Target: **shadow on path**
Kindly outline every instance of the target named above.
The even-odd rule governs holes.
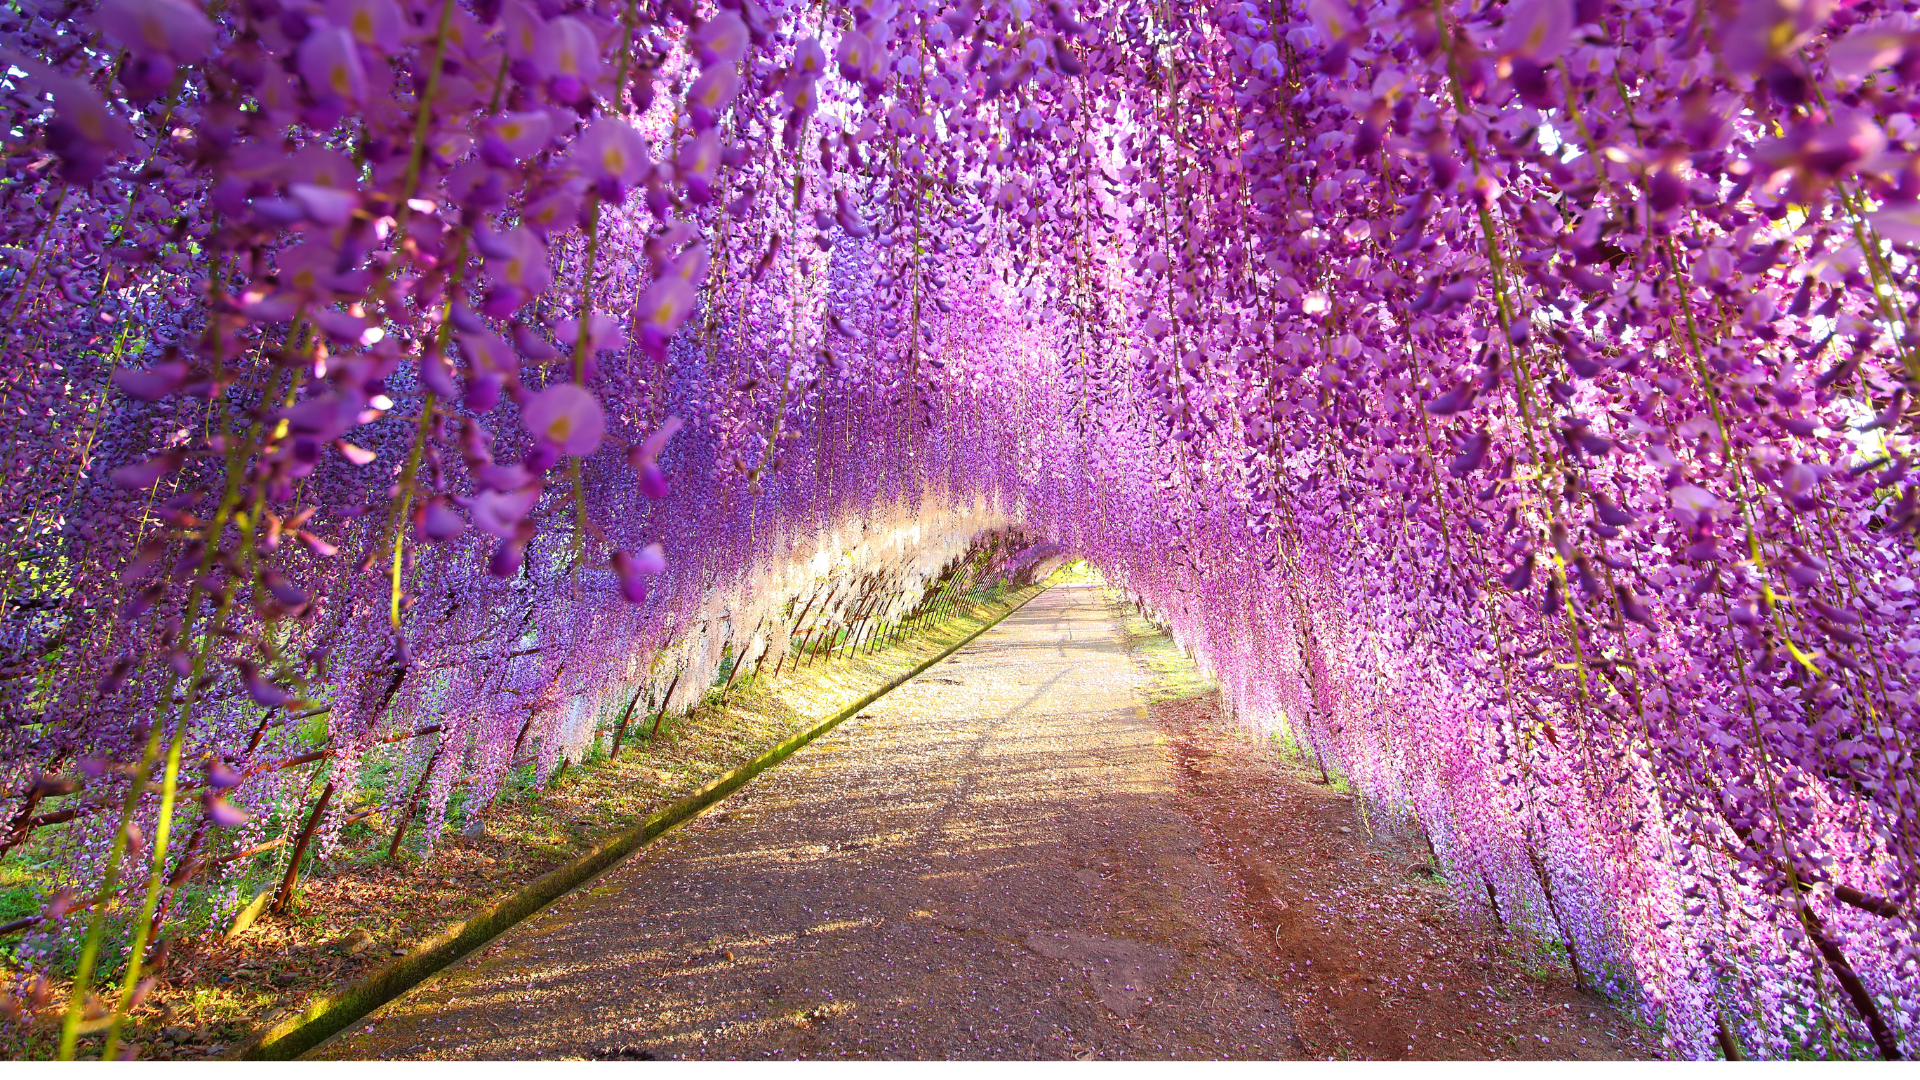
[[[1066,586],[1041,595],[980,639],[806,749],[682,832],[666,838],[314,1052],[320,1058],[712,1057],[717,1058],[862,1057],[988,1058],[1293,1056],[1292,1027],[1232,929],[1224,885],[1198,856],[1200,839],[1179,809],[1165,743],[1147,723],[1136,672],[1100,591]]]

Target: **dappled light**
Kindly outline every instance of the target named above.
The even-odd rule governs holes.
[[[190,978],[257,925],[332,941],[302,916],[303,881],[374,865],[426,875],[443,850],[477,851],[514,807],[551,806],[593,769],[634,767],[742,696],[868,658],[860,694],[900,684],[933,636],[998,617],[1062,565],[1117,591],[1193,659],[1229,719],[1420,850],[1458,912],[1541,947],[1673,1057],[1896,1058],[1919,1053],[1920,623],[1916,616],[1920,23],[1905,0],[818,0],[19,0],[0,14],[0,330],[8,362],[0,381],[0,1030],[20,1055],[123,1057],[204,1010],[296,1012],[293,974],[255,1000]],[[1059,745],[983,736],[955,794],[985,816],[954,840],[980,868],[1060,840],[1041,793],[1143,751],[1102,716]],[[545,871],[787,737],[768,721],[613,821],[534,821],[514,850]],[[985,693],[1063,694],[1036,666],[1048,648],[1118,665],[1092,640],[1008,635],[971,645]],[[1066,936],[1029,951],[1056,964],[1149,953]],[[1103,788],[1109,798],[1168,799],[1172,782],[1143,765]],[[832,861],[850,874],[935,841],[919,835]],[[1205,1052],[1264,1054],[1283,1045],[1248,1033]],[[1063,1055],[1043,1025],[1005,1046]],[[555,978],[607,977],[582,957]],[[894,693],[936,693],[938,670]]]

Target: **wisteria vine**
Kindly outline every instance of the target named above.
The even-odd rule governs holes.
[[[1905,1056],[1920,1050],[1915,568],[1920,209],[1920,21],[1908,0],[1339,0],[1207,2],[937,0],[14,0],[0,17],[6,116],[0,235],[6,486],[0,497],[0,778],[14,811],[0,845],[64,824],[73,864],[37,930],[82,938],[62,1042],[101,1026],[111,1056],[180,887],[247,842],[281,791],[247,764],[291,746],[297,718],[325,717],[333,791],[372,747],[436,730],[391,798],[425,803],[430,837],[459,777],[499,777],[534,737],[549,767],[592,716],[702,692],[722,665],[783,650],[821,604],[860,620],[912,617],[963,567],[1020,567],[1064,549],[1090,557],[1215,671],[1244,723],[1290,733],[1373,809],[1425,835],[1465,904],[1563,946],[1577,980],[1631,1004],[1686,1056]],[[115,904],[134,928],[119,960],[102,958]],[[322,801],[322,844],[355,809]]]

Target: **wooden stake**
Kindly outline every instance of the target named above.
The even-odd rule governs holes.
[[[826,643],[821,651],[831,647],[832,641],[838,630],[829,622],[824,633],[819,635]],[[808,666],[819,657],[820,653],[807,653],[803,658]]]
[[[395,857],[404,837],[405,832],[423,795],[444,745],[444,740],[441,745],[437,745],[409,802],[399,822],[387,854],[389,861]]]
[[[846,643],[850,653],[857,652],[858,646],[856,639],[859,632],[856,628],[872,609],[873,604],[876,600],[877,585],[871,585],[862,595],[854,610],[854,616],[847,622],[848,632]],[[841,642],[834,642],[828,653],[839,651]]]
[[[1724,1019],[1718,1019],[1716,1034],[1725,1060],[1732,1061],[1741,1061],[1745,1060],[1737,1042],[1727,1027]]]
[[[814,604],[820,597],[816,595],[809,597],[807,604],[803,606],[794,624],[794,630],[798,631],[804,623],[807,615],[812,609]],[[778,676],[781,666],[788,657],[784,656],[776,665],[774,675]],[[791,634],[790,634],[788,652],[791,656],[794,652]],[[794,667],[798,667],[798,659],[796,655]]]
[[[301,864],[310,844],[313,834],[329,803],[335,787],[330,781],[324,788],[301,831],[272,908],[274,914],[284,914],[290,905],[300,872]]]
[[[1857,1011],[1865,1022],[1884,1060],[1898,1060],[1902,1058],[1897,1039],[1862,982],[1841,950],[1825,933],[1820,921],[1802,901],[1799,912],[1803,927],[1847,993]]]
[[[625,732],[634,711],[640,699],[644,695],[645,689],[644,683],[636,693],[625,711],[617,729],[610,756],[610,760],[617,760],[621,750]]]
[[[654,720],[649,737],[650,742],[656,738],[661,724],[667,711],[671,697],[685,671],[683,666],[676,674],[662,700],[661,707]]]
[[[1548,903],[1549,910],[1566,941],[1576,989],[1586,990],[1586,980],[1580,964],[1573,936],[1562,916],[1549,878],[1537,853],[1529,846],[1527,850],[1527,855]]]
[[[875,632],[869,639],[869,656],[877,651],[878,643],[882,636],[877,625]],[[885,607],[890,607],[902,594],[903,590],[896,590],[890,597]],[[895,623],[893,629],[898,630],[900,624]],[[892,629],[887,632],[892,633]]]
[[[723,704],[743,667],[743,652],[736,652],[733,658],[732,669],[722,691]],[[750,647],[754,639],[764,626],[764,618],[761,625],[756,627],[753,633],[749,634],[745,640],[746,646]]]
[[[884,625],[877,616],[873,625],[866,633],[866,655],[874,655],[874,651],[879,650],[879,639],[881,635],[879,628]],[[874,609],[878,614],[894,606],[892,601],[899,600],[899,591],[892,594],[887,594],[887,600],[879,601]]]
[[[793,663],[788,668],[789,675],[798,669],[808,641],[814,632],[810,630],[802,635],[797,646],[790,641],[788,653],[793,659]],[[777,666],[775,675],[780,672]]]
[[[518,762],[520,749],[527,735],[530,731],[533,719],[530,714],[523,726],[508,757],[508,763],[499,783],[495,787],[486,805],[476,812],[476,816],[481,817],[490,810],[506,786],[508,778]]]

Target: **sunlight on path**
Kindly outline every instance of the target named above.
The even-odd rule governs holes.
[[[1174,804],[1174,779],[1163,743],[1147,723],[1136,673],[1099,590],[1061,586],[1037,597],[1018,613],[709,813],[315,1052],[318,1057],[1109,1057],[1292,1056],[1291,1026],[1234,937],[1222,900],[1227,889],[1197,857],[1199,837]]]

